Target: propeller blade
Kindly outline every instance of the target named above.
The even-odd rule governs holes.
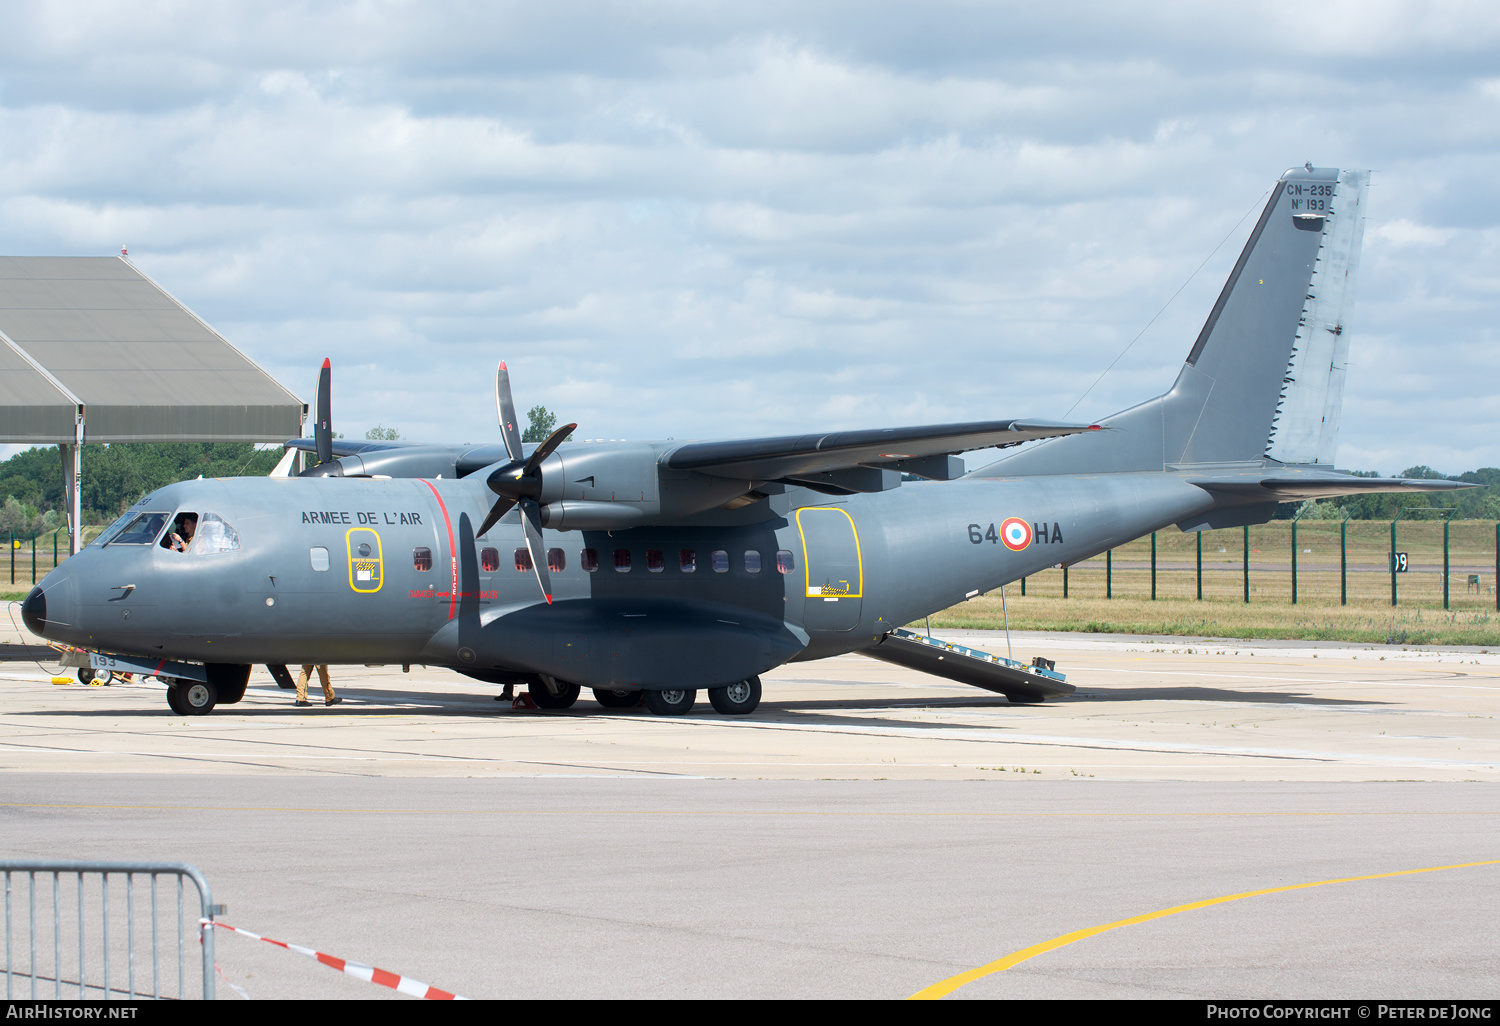
[[[319,377],[314,438],[318,463],[327,463],[333,460],[331,420],[331,366],[329,358],[324,359]]]
[[[558,428],[544,441],[537,448],[529,458],[522,472],[522,476],[532,476],[538,468],[552,453],[577,427],[577,423],[571,423]]]
[[[550,581],[550,572],[547,563],[540,523],[540,510],[537,501],[528,499],[521,502],[522,522],[533,568],[535,572],[540,586],[548,604],[552,604],[553,596]]]
[[[475,537],[482,537],[516,504],[516,500],[501,495],[493,506],[476,532]]]
[[[498,364],[496,379],[496,394],[497,414],[504,443],[511,460],[518,462],[523,459],[522,438],[517,426],[516,410],[513,399],[507,366],[503,361]]]

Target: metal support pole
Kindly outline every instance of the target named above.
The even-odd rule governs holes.
[[[1069,597],[1069,569],[1068,565],[1064,564],[1062,569],[1063,571],[1063,596],[1065,599]]]
[[[1297,570],[1298,564],[1297,557],[1298,553],[1297,544],[1297,518],[1293,517],[1291,526],[1291,604],[1297,604]]]
[[[1347,524],[1350,514],[1346,509],[1344,518],[1340,526],[1341,566],[1341,606],[1347,606]]]
[[[1444,610],[1449,610],[1450,596],[1449,580],[1450,574],[1449,541],[1450,518],[1445,518],[1443,528],[1443,606]]]
[[[1496,572],[1495,585],[1493,590],[1495,597],[1497,611],[1500,611],[1500,522],[1496,523]]]
[[[1106,599],[1112,599],[1112,549],[1106,551]],[[1500,566],[1500,523],[1497,523],[1497,566]]]
[[[1021,588],[1021,594],[1024,598],[1026,594],[1026,578],[1022,577],[1020,582]],[[1497,557],[1497,566],[1500,566],[1500,557]]]
[[[1151,540],[1151,598],[1154,602],[1157,598],[1157,533],[1152,531]]]
[[[1243,527],[1243,600],[1246,605],[1250,600],[1249,567],[1249,558],[1250,552],[1248,530],[1248,524]]]
[[[53,547],[54,569],[58,564],[58,535],[62,528],[59,528],[53,532]]]
[[[1396,557],[1397,547],[1397,538],[1396,525],[1405,509],[1403,509],[1391,523],[1390,530],[1390,552],[1391,604],[1394,608],[1398,604],[1397,581],[1397,561]]]
[[[10,584],[15,584],[15,538],[14,531],[9,532],[9,539],[8,543],[10,566]]]
[[[1298,604],[1298,557],[1297,524],[1304,512],[1300,509],[1293,518],[1291,524],[1291,604]]]
[[[35,532],[32,537],[31,554],[32,560],[31,574],[32,584],[36,585],[37,573],[36,544],[37,540]]]
[[[1202,543],[1203,531],[1196,532],[1197,537],[1196,554],[1196,600],[1201,601],[1203,597],[1202,582]]]

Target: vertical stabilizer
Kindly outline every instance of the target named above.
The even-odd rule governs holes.
[[[1343,392],[1348,361],[1350,319],[1354,301],[1369,181],[1368,171],[1340,171],[1318,259],[1310,285],[1265,454],[1282,463],[1334,464]]]
[[[1160,470],[1182,464],[1249,463],[1269,458],[1288,463],[1333,462],[1348,352],[1348,316],[1352,307],[1369,173],[1307,166],[1286,171],[1276,185],[1170,391],[1099,422],[1110,429],[1100,435],[1053,439],[974,472],[983,477]]]

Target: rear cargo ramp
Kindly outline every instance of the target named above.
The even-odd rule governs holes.
[[[964,646],[938,640],[901,628],[888,633],[872,646],[860,651],[867,656],[1003,694],[1013,703],[1035,703],[1073,694],[1077,688],[1066,683],[1065,676],[1047,667],[1026,664]]]

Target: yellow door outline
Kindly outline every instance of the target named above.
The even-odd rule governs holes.
[[[802,545],[806,597],[861,598],[863,576],[862,551],[854,521],[847,511],[840,507],[806,507],[796,510],[796,518]],[[811,581],[811,573],[812,565],[808,557],[807,544],[801,518],[803,513],[810,511],[831,511],[840,513],[848,520],[855,543],[859,579],[855,582],[853,590],[848,590],[848,581],[839,582],[846,586],[844,591],[830,591],[828,587],[823,585],[814,586]]]
[[[348,576],[351,589],[360,593],[372,594],[380,591],[383,584],[383,553],[382,544],[378,532],[369,527],[351,527],[346,533],[346,550],[348,557]],[[373,536],[375,541],[375,559],[355,555],[352,536],[357,532],[364,532]],[[357,580],[356,570],[370,574],[369,578]]]

